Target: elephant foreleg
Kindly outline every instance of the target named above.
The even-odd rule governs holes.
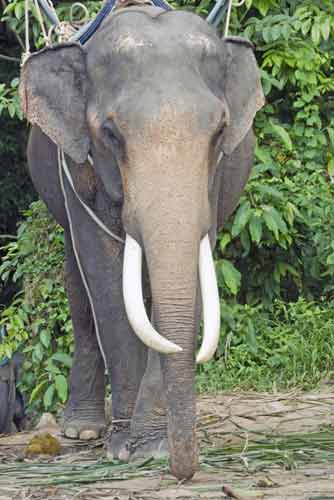
[[[70,236],[65,232],[65,273],[66,287],[69,300],[74,331],[75,345],[74,358],[70,376],[70,398],[64,413],[64,433],[68,438],[93,439],[98,437],[106,426],[104,405],[105,393],[105,382],[104,365],[97,341],[91,310],[87,295],[83,285],[73,251]]]

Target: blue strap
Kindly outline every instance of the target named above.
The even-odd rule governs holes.
[[[116,0],[109,0],[98,13],[94,19],[94,20],[89,23],[84,28],[83,32],[78,34],[78,41],[82,44],[86,43],[100,26],[102,22],[115,6]]]
[[[228,0],[217,0],[216,4],[212,10],[209,14],[206,19],[208,23],[214,25],[212,26],[218,27],[222,19],[226,13],[228,6]]]
[[[85,44],[97,30],[103,21],[113,9],[116,3],[116,0],[109,0],[98,13],[94,19],[94,20],[89,23],[72,38],[78,40],[81,44]],[[153,5],[161,8],[167,11],[173,10],[164,0],[153,0]]]

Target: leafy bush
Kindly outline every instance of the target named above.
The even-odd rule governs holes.
[[[39,411],[52,408],[56,409],[58,405],[66,401],[68,390],[66,377],[71,364],[71,355],[73,351],[73,339],[72,324],[69,316],[68,305],[63,281],[63,233],[61,228],[51,219],[46,207],[42,202],[34,202],[24,214],[26,219],[19,226],[17,241],[10,243],[6,248],[6,254],[0,267],[0,275],[2,280],[22,281],[22,290],[10,305],[2,310],[0,322],[0,326],[5,326],[8,334],[8,340],[0,346],[0,359],[4,356],[10,356],[13,351],[20,350],[24,353],[23,378],[21,382],[21,389],[28,394],[31,408]]]
[[[334,255],[332,243],[333,225],[330,215],[334,207],[333,187],[334,159],[334,106],[332,96],[334,85],[333,71],[334,63],[334,15],[331,2],[286,1],[274,2],[262,0],[258,2],[248,2],[249,11],[235,13],[234,26],[242,20],[244,32],[256,45],[258,58],[262,71],[263,86],[267,97],[267,105],[258,115],[256,121],[257,140],[256,162],[251,179],[237,211],[220,237],[218,268],[224,280],[225,273],[221,266],[222,256],[234,263],[243,276],[240,282],[237,272],[231,288],[225,280],[228,291],[234,294],[239,291],[239,300],[250,304],[262,302],[270,305],[275,297],[294,300],[301,294],[310,298],[331,297]]]
[[[334,323],[333,304],[318,304],[301,298],[295,303],[287,304],[281,301],[275,301],[271,312],[266,311],[263,306],[254,306],[235,304],[222,304],[222,334],[219,347],[215,359],[200,367],[197,377],[197,386],[201,392],[240,389],[254,389],[264,391],[288,389],[295,387],[306,389],[313,388],[321,381],[333,375],[334,337]]]

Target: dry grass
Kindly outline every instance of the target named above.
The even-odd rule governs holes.
[[[199,403],[200,413],[198,432],[201,442],[201,470],[193,481],[185,484],[178,483],[169,475],[166,461],[148,460],[134,464],[125,464],[105,461],[100,442],[88,446],[63,440],[64,454],[56,458],[44,460],[28,459],[23,456],[23,449],[31,434],[14,436],[9,439],[0,438],[0,500],[63,500],[68,499],[91,500],[109,500],[204,499],[239,498],[243,500],[256,498],[317,500],[334,498],[334,398],[328,389],[322,393],[273,395],[267,394],[231,394],[201,398]]]

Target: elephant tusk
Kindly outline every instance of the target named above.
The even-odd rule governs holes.
[[[123,294],[126,312],[131,326],[135,333],[148,348],[151,348],[161,353],[170,354],[181,352],[182,348],[164,338],[154,329],[147,316],[143,299],[142,282],[142,250],[138,243],[127,233],[125,243],[123,269]]]
[[[199,261],[199,274],[203,311],[203,321],[204,323],[202,344],[196,359],[196,363],[203,363],[209,361],[213,356],[217,348],[219,342],[220,328],[220,304],[218,288],[214,264],[208,234],[202,240],[200,244]]]

